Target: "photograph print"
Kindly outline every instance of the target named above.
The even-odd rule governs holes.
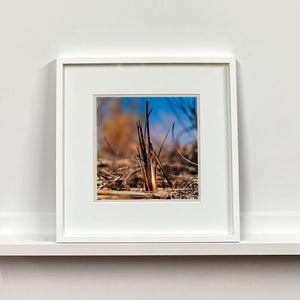
[[[97,201],[106,200],[200,200],[199,181],[199,143],[198,96],[105,96],[95,95],[96,104],[97,142],[97,174],[96,179]]]

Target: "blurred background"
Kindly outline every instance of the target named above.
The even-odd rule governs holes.
[[[190,144],[197,144],[197,97],[151,97],[97,97],[97,140],[98,158],[108,153],[126,156],[136,152],[136,148],[138,143],[136,124],[139,119],[143,124],[145,121],[146,100],[149,100],[149,106],[152,111],[150,117],[150,125],[151,139],[155,150],[158,150],[172,123],[175,122],[175,135],[177,143],[184,147]],[[170,132],[165,142],[164,148],[169,150],[173,148],[172,133]]]

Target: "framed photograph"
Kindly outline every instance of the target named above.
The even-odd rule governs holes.
[[[239,242],[239,197],[238,172],[237,110],[235,60],[231,57],[213,57],[209,58],[57,58],[57,242],[140,243],[172,243]]]

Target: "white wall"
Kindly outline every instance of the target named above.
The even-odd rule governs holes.
[[[277,1],[197,0],[126,0],[95,0],[10,1],[0,0],[0,209],[1,213],[38,212],[55,212],[55,72],[53,60],[58,56],[104,56],[235,55],[238,61],[238,78],[241,179],[241,202],[242,212],[286,211],[300,211],[300,119],[300,42],[299,38],[300,16],[300,2],[296,0]],[[66,296],[71,287],[81,295],[78,299],[85,293],[92,299],[98,299],[96,292],[105,294],[105,299],[124,299],[121,290],[129,292],[128,299],[142,299],[137,295],[145,293],[145,299],[152,299],[152,294],[161,295],[160,299],[184,299],[185,292],[193,299],[192,293],[205,294],[207,299],[222,298],[223,292],[230,300],[229,291],[240,285],[239,299],[253,299],[256,278],[264,299],[295,299],[295,279],[299,274],[299,260],[295,258],[237,258],[185,258],[177,259],[167,258],[147,259],[135,258],[103,259],[97,258],[65,259],[19,259],[0,260],[3,290],[13,297],[28,292],[29,298],[46,294],[54,297],[57,291]],[[120,294],[113,286],[116,279]],[[243,295],[243,288],[248,289],[248,293]]]
[[[0,298],[4,300],[51,300],[55,299],[80,300],[174,300],[245,300],[249,299],[276,300],[299,300],[300,259],[295,257],[284,258],[274,257],[233,257],[229,258],[217,257],[127,257],[97,258],[93,257],[81,258],[9,258],[0,260],[1,268]]]
[[[299,1],[246,1],[188,1],[149,0],[75,1],[58,0],[46,1],[1,1],[0,16],[1,57],[0,62],[0,95],[1,187],[0,211],[54,211],[54,187],[55,108],[54,59],[58,56],[91,56],[204,55],[235,55],[239,63],[238,69],[241,181],[241,199],[243,211],[300,210],[300,188],[297,183],[300,175],[300,124],[299,120],[300,102],[299,82],[300,78],[300,42],[298,38],[300,7]]]

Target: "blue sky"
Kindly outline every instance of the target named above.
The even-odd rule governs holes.
[[[143,122],[144,120],[146,105],[146,100],[149,100],[149,108],[152,108],[152,112],[150,116],[150,127],[152,135],[160,134],[159,139],[163,138],[171,125],[175,120],[175,136],[177,141],[182,145],[195,141],[196,137],[196,132],[193,124],[198,123],[195,119],[195,111],[197,111],[197,97],[157,97],[149,96],[147,97],[121,97],[115,98],[101,97],[97,97],[97,101],[106,100],[118,101],[122,110],[125,112],[133,111],[134,115]],[[172,136],[171,131],[165,143],[172,143]]]

